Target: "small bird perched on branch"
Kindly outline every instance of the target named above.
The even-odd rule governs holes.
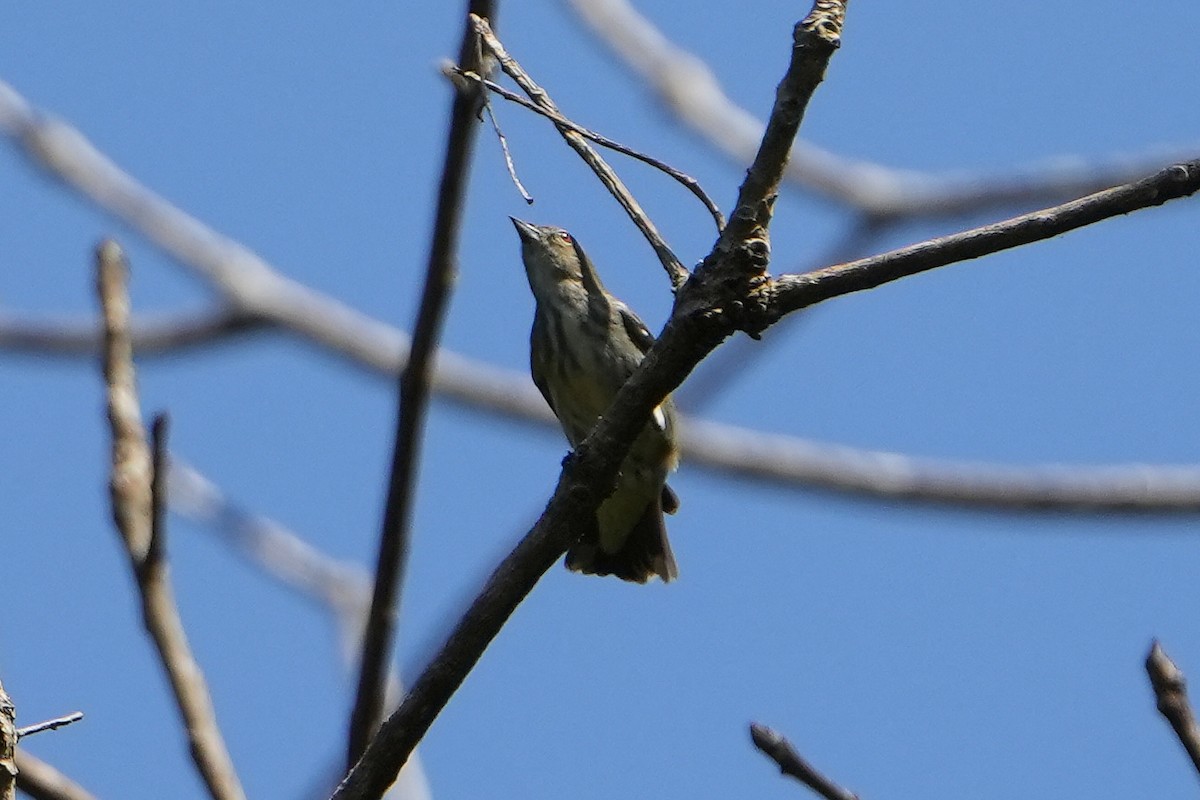
[[[534,381],[555,414],[572,448],[578,446],[605,412],[655,340],[647,328],[629,308],[605,289],[593,264],[573,236],[562,228],[536,225],[511,217],[520,237],[524,266],[536,303],[531,339],[531,370]],[[664,481],[678,461],[673,407],[669,398],[661,404],[634,443],[621,468],[615,491],[598,507],[595,529],[585,531],[566,553],[566,567],[586,574],[611,575],[641,584],[656,574],[665,582],[677,578],[678,570],[667,537],[663,513],[675,513],[679,500]]]

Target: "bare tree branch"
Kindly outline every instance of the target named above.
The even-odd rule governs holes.
[[[20,791],[34,800],[94,800],[94,796],[51,765],[22,750],[16,754],[16,764],[19,771],[17,778],[17,786]]]
[[[681,442],[687,465],[702,465],[727,476],[793,487],[801,486],[854,496],[974,509],[1027,512],[1087,512],[1101,514],[1194,514],[1200,511],[1200,467],[1127,464],[1091,467],[1059,465],[1006,467],[980,462],[922,459],[894,452],[864,450],[692,419],[681,427]]]
[[[1167,655],[1158,641],[1154,640],[1145,662],[1145,667],[1156,698],[1157,708],[1170,725],[1191,759],[1194,767],[1200,773],[1200,731],[1187,695],[1186,681],[1182,672]]]
[[[60,728],[70,725],[83,719],[84,717],[83,713],[78,711],[28,726],[24,726],[16,730],[16,736],[20,739],[42,732],[58,730]]]
[[[277,521],[242,508],[199,471],[176,456],[171,456],[168,474],[169,499],[172,510],[198,523],[250,565],[331,615],[338,635],[340,663],[348,674],[355,673],[361,653],[366,614],[371,598],[373,584],[368,573],[356,563],[339,561],[314,547]],[[408,800],[428,800],[432,795],[419,755],[414,753],[387,795]],[[403,690],[393,662],[388,674],[385,706],[390,712],[398,703]],[[331,773],[321,768],[322,780],[340,778],[345,768],[342,756]]]
[[[928,174],[845,158],[801,140],[797,143],[785,177],[798,186],[859,210],[874,220],[896,222],[914,218],[951,217],[1054,202],[1132,181],[1169,163],[1189,157],[1196,147],[1109,159],[1106,163],[1089,163],[1078,157],[1061,157],[1004,174]],[[764,123],[726,96],[716,77],[702,59],[676,45],[626,0],[568,0],[567,4],[617,59],[654,89],[662,106],[740,166],[749,162],[762,135]]]
[[[214,231],[143,186],[96,149],[79,131],[32,108],[13,88],[0,81],[0,129],[30,161],[113,216],[135,229],[220,293],[233,309],[290,329],[293,333],[358,362],[385,370],[396,364],[395,353],[407,359],[408,337],[352,309],[338,301],[284,277],[246,247]]]
[[[18,739],[15,723],[16,714],[13,702],[0,682],[0,800],[15,800],[16,785],[19,771],[14,759]]]
[[[244,800],[244,795],[219,730],[206,684],[188,645],[167,572],[161,520],[163,476],[153,468],[163,463],[165,448],[164,436],[156,436],[154,453],[147,444],[138,399],[128,324],[130,313],[126,283],[128,270],[122,251],[114,241],[104,241],[97,248],[97,288],[104,319],[104,370],[108,400],[108,413],[113,435],[110,489],[114,520],[124,543],[142,603],[143,622],[155,646],[170,683],[185,726],[193,761],[214,800]],[[163,424],[156,423],[159,434]]]
[[[131,335],[135,352],[140,356],[168,355],[206,346],[256,330],[271,327],[268,321],[235,309],[222,308],[207,312],[164,315],[135,320],[131,325]],[[39,356],[80,357],[95,357],[101,350],[102,328],[93,320],[61,320],[25,319],[0,313],[0,349]]]
[[[651,245],[676,289],[687,279],[689,273],[663,239],[656,227],[615,172],[587,142],[584,136],[572,128],[556,121],[555,126],[566,141],[592,169],[605,187],[617,200]],[[536,83],[505,50],[501,42],[496,38],[485,20],[477,19],[475,24],[486,48],[497,60],[502,68],[536,104],[554,114],[561,116],[560,111],[543,88]]]
[[[386,720],[360,760],[333,795],[338,800],[373,800],[381,795],[502,626],[548,568],[562,555],[572,538],[614,487],[619,466],[652,411],[703,357],[733,330],[729,319],[710,307],[702,308],[696,298],[715,292],[709,281],[733,291],[749,282],[741,275],[748,261],[759,265],[759,247],[770,219],[770,197],[776,185],[770,171],[781,171],[788,154],[782,140],[789,128],[794,136],[806,104],[839,41],[844,4],[833,0],[817,0],[812,13],[795,27],[791,61],[779,88],[765,142],[739,193],[738,208],[701,273],[683,286],[670,322],[633,377],[621,389],[614,404],[566,462],[553,498],[534,528],[500,564],[439,653],[413,685],[399,709]],[[729,237],[731,229],[756,238],[756,242],[739,242]]]
[[[359,680],[350,723],[347,770],[357,761],[383,718],[386,683],[405,565],[408,556],[413,501],[425,418],[430,392],[433,360],[451,290],[457,274],[457,248],[470,159],[476,131],[476,112],[484,95],[476,85],[465,91],[455,91],[425,282],[408,363],[399,377],[398,421],[372,599],[364,637]],[[482,72],[478,38],[471,23],[493,14],[492,0],[470,0],[458,61],[470,72]]]
[[[1096,467],[1001,467],[993,465],[924,460],[910,456],[821,444],[795,437],[765,433],[691,418],[684,421],[684,462],[735,477],[763,479],[794,488],[814,488],[888,500],[899,499],[967,507],[1056,511],[1071,510],[1193,513],[1200,508],[1200,472],[1197,468],[1131,464]],[[243,247],[210,230],[150,192],[100,154],[76,131],[35,111],[9,87],[0,82],[0,128],[55,177],[79,191],[92,186],[90,197],[99,207],[134,227],[199,274],[226,276],[213,287],[226,294],[235,315],[245,315],[251,326],[275,327],[374,373],[396,376],[408,360],[409,336],[393,327],[365,317],[312,290],[275,294],[265,306],[282,312],[263,315],[244,310],[242,286],[259,286],[258,291],[269,295],[271,287],[292,282],[256,281],[252,276],[275,271]],[[503,369],[443,349],[438,355],[433,388],[446,400],[515,420],[553,426],[554,418],[526,374]],[[0,346],[37,354],[90,356],[91,326],[77,323],[60,332],[47,325],[0,318]],[[159,355],[175,352],[174,348],[206,341],[186,334],[189,323],[181,316],[177,333],[170,324],[151,321],[133,328],[135,343],[149,348],[138,354]],[[234,329],[197,320],[195,326],[225,333]],[[180,229],[164,233],[154,228],[179,223]],[[231,279],[244,266],[246,275]]]
[[[1066,203],[960,233],[931,240],[887,253],[803,274],[781,276],[773,286],[769,314],[773,319],[832,297],[873,288],[896,279],[1050,238],[1103,220],[1190,196],[1200,190],[1200,159],[1173,165],[1138,181],[1109,189]]]
[[[858,796],[840,786],[818,771],[804,759],[786,738],[771,728],[755,723],[749,729],[754,746],[777,764],[781,772],[796,779],[827,800],[858,800]]]
[[[930,459],[894,452],[868,450],[714,422],[690,415],[682,416],[680,442],[686,468],[700,468],[735,479],[762,481],[793,489],[825,491],[862,498],[1004,511],[1160,514],[1192,514],[1200,512],[1200,467],[1141,464],[1004,466],[980,462]],[[513,420],[551,426],[554,419],[526,375],[474,362],[443,350],[438,358],[454,360],[463,387],[472,386],[470,408],[491,408]],[[37,323],[39,342],[25,352],[42,355],[83,356],[98,353],[98,339],[82,321],[56,332],[52,323]],[[156,323],[148,321],[140,328],[147,351],[137,350],[139,326],[133,325],[133,341],[138,355],[161,356],[177,352],[163,341],[173,335],[164,327],[161,340],[151,332]],[[195,517],[195,510],[178,504],[173,494],[172,503],[180,513]],[[0,320],[0,347],[4,347],[4,322]]]

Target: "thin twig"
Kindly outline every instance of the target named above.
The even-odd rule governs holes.
[[[502,151],[505,164],[511,180],[527,204],[531,204],[535,201],[526,189],[518,177],[513,159],[508,146],[507,139],[502,130],[490,102],[485,100],[484,105],[484,110],[491,124]]]
[[[647,164],[663,172],[681,184],[700,200],[713,218],[719,233],[725,224],[724,216],[716,204],[703,189],[696,179],[660,160],[615,141],[574,122],[558,112],[541,106],[489,80],[482,80],[479,76],[448,65],[448,69],[454,76],[473,81],[481,81],[486,88],[504,98],[553,121],[558,125],[570,129],[596,144],[621,153]]]
[[[777,764],[781,772],[796,779],[827,800],[858,800],[858,796],[840,786],[818,771],[804,759],[786,738],[771,728],[756,723],[749,726],[750,734],[755,747]]]
[[[1145,666],[1156,700],[1157,708],[1170,725],[1191,759],[1195,769],[1200,773],[1200,731],[1187,695],[1186,681],[1182,672],[1167,655],[1158,641],[1154,640],[1145,662]]]
[[[161,491],[164,483],[154,475],[154,464],[161,463],[163,442],[160,437],[158,455],[153,455],[146,441],[137,393],[129,328],[130,309],[126,283],[128,270],[123,252],[114,241],[104,241],[97,248],[97,284],[105,329],[104,372],[107,386],[108,414],[113,433],[111,492],[114,519],[127,551],[141,599],[143,622],[157,650],[185,725],[193,760],[212,797],[218,800],[244,800],[244,795],[219,730],[206,683],[191,652],[176,606],[164,556],[161,528],[155,521],[154,510],[162,507]]]
[[[667,328],[595,428],[566,461],[553,497],[536,525],[496,569],[436,657],[415,682],[398,710],[384,722],[367,750],[334,794],[336,800],[373,800],[381,796],[433,722],[524,597],[563,552],[583,521],[593,515],[606,494],[596,487],[613,487],[619,466],[656,406],[683,380],[687,373],[733,329],[710,307],[678,321],[681,311],[694,303],[686,286]],[[807,102],[813,65],[797,63],[815,59],[820,73],[837,45],[842,4],[828,0],[818,0],[813,13],[797,26],[791,64],[780,86],[774,114],[796,115]],[[755,187],[769,188],[768,163],[777,158],[780,170],[787,157],[771,140],[769,153],[760,161],[761,172],[749,178],[739,197],[747,204],[760,209],[766,198],[753,198]],[[718,262],[706,271],[710,280],[729,283]],[[738,242],[726,242],[727,252],[738,252]],[[741,266],[731,257],[730,271]],[[763,214],[758,220],[765,225],[770,216]],[[702,284],[696,291],[712,291]]]
[[[374,592],[366,625],[357,691],[350,722],[347,769],[359,759],[383,717],[385,691],[411,531],[411,517],[425,417],[431,391],[433,360],[457,269],[457,249],[470,157],[475,136],[476,110],[484,93],[477,89],[455,92],[423,293],[417,315],[409,361],[399,380],[398,422],[376,569]],[[472,71],[481,70],[478,39],[470,21],[493,14],[492,0],[470,0],[459,60]]]
[[[20,771],[17,777],[17,787],[21,792],[34,800],[95,800],[94,796],[65,775],[53,766],[23,750],[16,753],[16,766]]]
[[[44,731],[52,731],[67,726],[83,719],[85,715],[81,712],[73,712],[69,714],[17,729],[16,733],[18,740]]]
[[[858,210],[888,225],[901,222],[953,217],[1052,203],[1128,182],[1196,152],[1182,148],[1090,161],[1078,156],[1051,158],[1042,163],[997,174],[934,174],[894,168],[842,156],[805,141],[798,141],[784,178],[796,186]],[[764,122],[733,101],[723,90],[715,74],[702,59],[678,46],[627,0],[570,0],[566,3],[623,65],[640,76],[657,94],[658,104],[741,168],[750,161],[764,130]]]
[[[631,193],[612,169],[586,141],[582,135],[571,128],[556,122],[556,127],[567,142],[595,172],[601,182],[618,201],[651,245],[671,280],[672,286],[677,289],[687,280],[689,273],[667,244]],[[536,104],[549,111],[562,115],[545,90],[534,81],[507,52],[484,18],[472,17],[473,21],[486,49],[496,58],[502,68]]]

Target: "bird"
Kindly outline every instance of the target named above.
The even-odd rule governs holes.
[[[522,262],[536,304],[530,340],[530,363],[533,380],[556,416],[571,447],[577,447],[596,424],[654,342],[653,334],[629,307],[606,290],[595,267],[574,236],[560,227],[533,224],[510,216],[520,238]],[[665,583],[678,577],[678,569],[667,535],[663,513],[675,514],[680,502],[665,480],[678,463],[674,406],[669,397],[658,406],[623,461],[614,492],[599,505],[594,525],[589,525],[567,550],[564,564],[568,569],[586,574],[611,576],[642,584],[656,575]]]

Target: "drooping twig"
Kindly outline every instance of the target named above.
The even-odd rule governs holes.
[[[827,800],[858,800],[858,796],[840,786],[818,771],[804,759],[786,738],[771,728],[755,723],[749,729],[754,746],[777,764],[781,772],[796,779]]]
[[[671,280],[673,287],[679,288],[690,274],[667,244],[631,193],[612,169],[586,141],[582,135],[571,128],[556,122],[556,127],[567,142],[595,172],[601,182],[618,201],[651,245]],[[475,29],[480,35],[486,49],[496,58],[504,72],[509,75],[536,104],[556,114],[562,115],[545,90],[532,80],[506,50],[495,36],[486,20],[474,16]]]
[[[1166,654],[1159,642],[1154,640],[1145,662],[1145,666],[1156,700],[1157,708],[1170,725],[1191,759],[1195,769],[1200,773],[1200,731],[1187,695],[1186,681],[1182,672]]]
[[[104,241],[97,248],[97,284],[104,324],[104,373],[107,387],[108,413],[113,437],[110,488],[114,520],[126,549],[141,600],[144,625],[155,646],[183,719],[192,757],[212,797],[218,800],[243,800],[244,795],[220,733],[203,674],[192,655],[179,617],[167,571],[161,523],[156,521],[155,509],[162,509],[162,478],[154,475],[154,466],[163,464],[164,437],[158,436],[156,454],[147,443],[141,417],[134,372],[129,324],[130,310],[126,287],[127,269],[123,252],[114,241]]]
[[[473,73],[468,73],[450,64],[444,68],[455,76],[471,81],[481,81],[488,90],[553,121],[559,126],[568,128],[600,146],[622,153],[662,171],[685,187],[700,200],[713,218],[719,233],[725,224],[724,216],[716,204],[703,189],[696,179],[660,160],[615,141],[574,122],[558,112],[539,105],[489,80],[483,80]]]
[[[475,136],[476,111],[484,93],[473,86],[471,90],[455,92],[423,293],[417,315],[409,361],[400,376],[397,428],[375,576],[375,585],[364,638],[358,685],[350,723],[347,769],[358,760],[383,716],[385,691],[405,564],[408,556],[413,501],[424,421],[430,396],[434,356],[452,286],[456,279],[458,241],[471,152]],[[470,0],[459,60],[470,71],[481,71],[478,37],[470,22],[493,14],[492,0]]]
[[[41,732],[56,730],[82,720],[84,716],[82,712],[73,712],[70,714],[47,720],[36,724],[19,728],[16,733],[18,740]]]
[[[22,750],[16,754],[16,765],[19,770],[17,778],[17,787],[21,792],[34,800],[95,800],[93,795],[51,765]]]
[[[532,204],[534,200],[520,180],[517,174],[515,164],[508,146],[507,139],[502,130],[490,102],[485,100],[484,105],[484,110],[491,124],[501,148],[506,168],[513,183],[527,204]]]
[[[333,796],[339,800],[373,800],[380,796],[502,626],[548,568],[560,557],[580,523],[592,514],[615,483],[618,467],[653,411],[706,353],[715,347],[733,328],[717,314],[686,311],[695,304],[686,285],[666,330],[594,430],[567,460],[553,498],[534,528],[498,566],[434,660],[416,680],[398,710],[386,720],[364,754]],[[821,72],[838,44],[843,4],[818,0],[812,14],[796,26],[792,61],[777,94],[776,111],[797,122],[815,82],[809,82],[814,68],[801,62],[815,60]],[[765,144],[760,174],[748,179],[738,203],[760,210],[767,199],[753,194],[772,185],[765,173],[770,161],[777,159],[780,170],[787,154]],[[720,262],[710,264],[706,274],[725,285]],[[754,220],[763,226],[769,221],[769,208]],[[728,241],[725,248],[728,253],[740,252],[737,242]],[[682,307],[689,316],[677,322]],[[709,292],[713,289],[702,285],[696,292]],[[742,267],[732,258],[731,270]]]
[[[887,226],[904,220],[952,217],[1053,203],[1131,181],[1195,152],[1195,146],[1093,161],[1076,156],[1059,157],[1004,173],[939,175],[898,169],[842,156],[802,140],[797,143],[784,177],[791,183],[855,209]],[[591,31],[612,51],[622,64],[640,76],[656,92],[661,106],[741,167],[750,161],[764,129],[764,123],[725,94],[715,74],[702,59],[678,46],[627,0],[569,0],[568,4]]]

